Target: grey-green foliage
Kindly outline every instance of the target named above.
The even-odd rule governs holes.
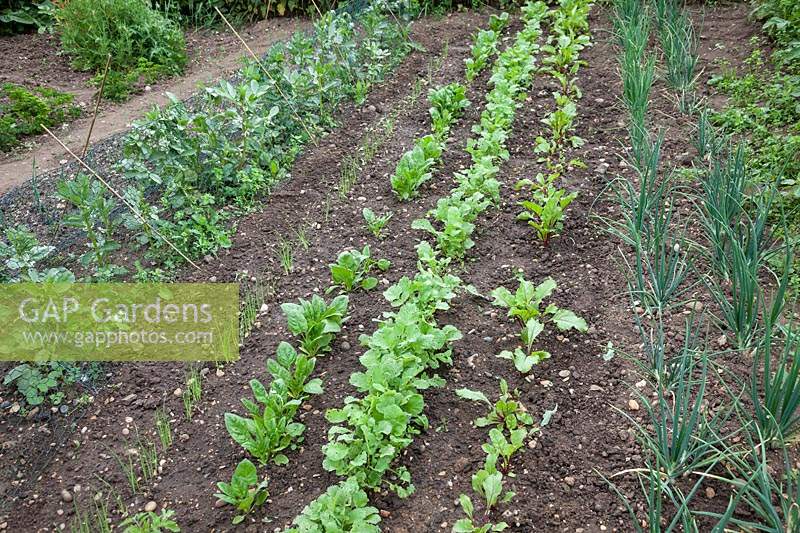
[[[284,178],[306,143],[334,124],[333,115],[347,99],[360,99],[370,85],[381,80],[410,49],[401,13],[390,13],[384,3],[373,3],[359,15],[358,24],[347,11],[330,11],[315,22],[313,34],[297,33],[286,43],[274,45],[260,62],[246,65],[237,84],[222,82],[205,90],[191,107],[174,100],[169,105],[148,114],[123,140],[123,158],[118,167],[138,190],[155,189],[160,195],[151,207],[141,194],[130,193],[153,226],[189,257],[203,256],[230,245],[231,226],[230,219],[235,209],[249,209],[280,180]],[[150,235],[146,226],[131,224],[144,240],[159,246],[158,251],[171,255],[172,251]]]
[[[366,492],[360,488],[356,479],[352,477],[328,488],[326,492],[310,503],[304,508],[301,514],[294,519],[292,527],[286,529],[283,533],[327,533],[342,532],[365,533],[380,533],[378,525],[381,519],[377,508],[370,506]]]
[[[41,244],[35,234],[29,231],[27,227],[20,225],[16,227],[7,227],[4,233],[5,241],[0,240],[0,258],[6,271],[0,271],[0,282],[15,282],[19,281],[42,282],[48,281],[57,282],[75,281],[75,277],[71,272],[62,267],[55,267],[40,271],[38,265],[48,257],[54,251],[55,247]]]

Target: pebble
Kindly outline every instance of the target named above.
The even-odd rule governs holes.
[[[603,388],[600,386],[595,384],[591,384],[593,385],[590,385],[590,391],[596,392],[603,391]]]
[[[713,487],[706,487],[705,492],[706,497],[709,499],[713,499],[716,495],[716,493]]]
[[[391,513],[390,511],[383,509],[381,510],[380,511],[380,516],[384,518],[386,518],[390,517]]]
[[[145,512],[152,512],[156,510],[157,506],[156,502],[151,500],[145,504],[144,509]]]
[[[568,370],[562,370],[557,374],[562,378],[567,378],[570,376],[571,372]]]
[[[214,504],[215,509],[216,508],[220,508],[226,505],[226,502],[222,501],[224,500],[217,499]]]
[[[181,397],[183,393],[183,390],[179,387],[173,391],[173,395],[176,397]]]
[[[726,345],[728,341],[726,335],[723,334],[718,338],[716,342],[717,342],[718,346],[723,347]]]
[[[67,405],[63,404],[59,407],[59,410],[62,415],[63,414],[67,414],[67,413],[69,409]]]
[[[344,341],[341,344],[341,348],[344,350],[350,350],[351,348],[350,342]]]
[[[222,377],[225,375],[224,371],[220,368],[218,368],[215,373],[216,376],[218,377]]]
[[[564,478],[564,482],[569,486],[574,486],[576,481],[574,477],[572,476],[568,476]]]
[[[551,387],[553,386],[553,382],[548,380],[543,380],[539,383],[544,387]]]
[[[640,407],[638,403],[635,399],[630,399],[628,403],[628,408],[633,411],[637,411],[641,408]]]
[[[647,383],[646,380],[641,380],[635,384],[636,387],[641,389],[642,388],[646,387]]]
[[[73,496],[71,492],[66,489],[62,489],[61,494],[61,498],[64,502],[69,503],[73,501]]]
[[[122,400],[123,403],[129,403],[131,402],[137,398],[137,394],[136,396],[135,392],[124,397]]]
[[[693,311],[698,312],[702,311],[703,307],[703,306],[702,302],[696,301],[692,302],[690,302],[686,304],[686,308]]]

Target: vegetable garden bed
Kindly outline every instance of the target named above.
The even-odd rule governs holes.
[[[679,111],[692,100],[660,75],[649,94],[649,152],[639,160],[630,152],[634,105],[620,78],[619,14],[636,4],[620,0],[615,8],[565,0],[558,7],[532,1],[506,18],[489,8],[414,21],[409,37],[418,45],[359,104],[345,103],[333,116],[337,126],[306,145],[288,173],[253,209],[238,212],[230,245],[195,256],[199,269],[184,264],[172,272],[178,281],[242,283],[242,358],[226,364],[105,364],[95,390],[86,385],[63,412],[56,405],[24,409],[12,388],[0,389],[3,412],[0,529],[99,531],[107,521],[170,519],[184,531],[455,531],[710,531],[719,524],[745,529],[747,521],[793,528],[792,518],[779,512],[772,523],[750,501],[758,485],[731,482],[738,465],[768,475],[748,448],[757,434],[748,379],[760,344],[737,344],[739,332],[710,318],[724,308],[713,280],[715,261],[699,251],[684,279],[685,250],[702,250],[707,240],[701,196],[707,172],[693,140],[700,114]],[[626,183],[638,191],[655,148],[660,147],[660,169],[673,169],[681,181],[658,201],[675,208],[662,255],[676,262],[666,269],[681,289],[676,295],[636,286],[636,239],[624,232]],[[758,30],[738,5],[705,7],[698,51],[700,67],[717,74],[720,56],[738,63],[748,55],[743,42]],[[12,222],[28,224],[42,242],[57,243],[58,261],[87,276],[75,260],[86,248],[79,231],[54,230],[54,212],[70,209],[54,197],[43,211],[19,194],[4,199]],[[674,462],[657,463],[648,439],[679,403],[681,397],[702,421]],[[290,424],[266,445],[246,421],[258,420],[266,397],[289,404],[262,419]],[[315,337],[298,306],[322,298],[329,303],[325,334]],[[762,447],[775,472],[793,472],[794,449],[776,441]],[[129,267],[142,258],[133,234],[120,230],[120,249],[110,252],[115,264]],[[296,356],[310,364],[306,375],[274,379],[277,366]],[[102,175],[109,171],[120,148],[112,144],[92,162]],[[722,100],[706,83],[689,83],[696,99]],[[782,498],[773,486],[774,506],[798,501],[796,491]],[[256,472],[236,497],[236,483],[252,465]],[[498,417],[498,399],[523,405]],[[710,440],[725,451],[721,455],[696,444]],[[148,257],[147,272],[155,276],[160,264]],[[694,5],[688,11],[695,21],[702,11]],[[318,526],[335,517],[339,526]]]

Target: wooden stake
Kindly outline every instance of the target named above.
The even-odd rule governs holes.
[[[85,157],[90,143],[91,136],[99,110],[99,108],[103,93],[106,80],[110,65],[111,58],[111,54],[109,54],[106,63],[104,73],[98,93],[94,113],[87,136],[85,144],[82,153],[82,157]]]

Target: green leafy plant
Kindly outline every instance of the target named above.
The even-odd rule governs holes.
[[[519,390],[510,391],[506,379],[500,379],[500,394],[496,402],[492,403],[483,392],[463,388],[456,391],[457,395],[462,398],[474,401],[479,401],[487,405],[490,409],[487,414],[475,420],[475,427],[488,427],[492,426],[511,431],[521,427],[528,427],[533,425],[533,419],[519,399]]]
[[[496,428],[492,428],[489,433],[489,441],[482,446],[483,451],[489,456],[495,457],[502,460],[500,469],[505,472],[509,471],[511,457],[524,446],[524,440],[528,433],[524,428],[518,428],[510,431],[508,438],[502,430]]]
[[[408,200],[417,196],[419,188],[432,177],[432,169],[435,163],[441,156],[443,148],[442,142],[435,135],[428,135],[418,139],[415,143],[413,149],[403,154],[398,163],[395,173],[391,179],[392,188],[399,200]]]
[[[453,83],[436,89],[429,89],[428,98],[432,106],[429,111],[432,123],[432,128],[434,135],[443,140],[448,133],[453,122],[461,116],[470,103],[466,96],[466,88],[462,85],[457,83]]]
[[[378,525],[381,519],[377,508],[368,505],[370,501],[365,491],[360,488],[356,479],[352,477],[328,488],[326,492],[306,506],[301,513],[293,520],[293,527],[287,529],[284,533],[327,533],[333,531],[349,531],[363,533],[379,533],[380,529]]]
[[[112,218],[111,214],[117,204],[106,196],[105,188],[97,181],[90,180],[88,176],[82,173],[73,180],[59,182],[57,187],[59,196],[77,208],[77,212],[68,214],[64,217],[63,222],[66,226],[82,230],[87,235],[89,250],[81,256],[81,262],[85,267],[91,264],[95,264],[100,276],[106,278],[120,271],[109,264],[109,255],[119,248],[119,244],[113,241],[113,234],[119,223],[118,218]]]
[[[351,292],[358,288],[368,291],[378,285],[378,278],[368,275],[375,268],[382,272],[387,271],[391,263],[386,259],[375,260],[371,256],[369,244],[360,251],[356,249],[342,252],[337,258],[337,262],[329,265],[332,280],[335,285],[329,288],[328,292],[334,291],[338,285],[344,292]]]
[[[311,394],[319,394],[323,392],[321,378],[309,379],[316,366],[316,359],[305,354],[298,354],[288,342],[281,342],[277,349],[275,358],[267,359],[267,369],[274,380],[282,380],[291,399],[302,399]]]
[[[549,141],[542,136],[536,137],[534,152],[547,154],[552,157],[563,153],[567,147],[577,148],[583,145],[583,139],[576,135],[569,135],[575,127],[575,120],[577,116],[577,107],[575,103],[569,96],[556,93],[555,97],[557,108],[541,121],[550,128],[550,136]]]
[[[480,30],[477,34],[473,45],[471,49],[471,57],[465,59],[466,71],[466,80],[470,82],[486,67],[491,56],[495,54],[497,50],[498,32],[491,30]]]
[[[253,509],[262,505],[269,496],[268,487],[268,479],[259,480],[258,473],[255,465],[249,459],[244,459],[237,466],[232,476],[230,483],[218,482],[217,485],[219,492],[214,495],[222,501],[236,508],[237,513],[232,520],[233,524],[240,524]]]
[[[4,234],[7,242],[0,241],[0,258],[7,270],[7,273],[0,271],[0,281],[56,282],[71,282],[75,281],[74,275],[63,267],[55,267],[42,271],[36,269],[37,264],[48,257],[55,250],[54,246],[41,245],[35,235],[24,226],[20,225],[16,227],[7,227]]]
[[[60,403],[64,395],[60,390],[64,377],[64,369],[57,363],[51,363],[43,365],[32,365],[24,363],[12,368],[4,377],[3,385],[13,385],[24,398],[26,403],[30,406],[37,406],[42,404],[47,400],[56,405]]]
[[[4,35],[27,32],[33,27],[40,33],[51,32],[55,21],[54,16],[55,8],[51,0],[7,0],[0,10],[0,35]]]
[[[498,457],[493,454],[488,454],[485,460],[484,467],[474,474],[471,480],[473,490],[483,498],[483,502],[485,509],[485,514],[489,514],[498,504],[508,503],[516,494],[512,491],[504,491],[504,476],[496,467]]]
[[[543,311],[540,308],[544,299],[549,297],[557,287],[556,282],[552,278],[548,278],[537,286],[520,276],[518,289],[513,294],[504,287],[499,287],[492,291],[493,305],[509,309],[508,316],[517,318],[523,325],[520,336],[524,346],[516,348],[513,352],[506,350],[497,355],[500,358],[512,360],[517,370],[523,373],[529,372],[534,365],[550,357],[550,353],[543,350],[535,350],[533,346],[536,340],[545,328],[545,319],[554,323],[559,330],[564,331],[574,329],[580,332],[585,332],[588,328],[586,322],[572,311],[548,304]]]
[[[507,522],[492,523],[488,523],[480,525],[476,524],[476,520],[474,506],[469,496],[463,494],[459,494],[459,502],[461,507],[467,518],[460,518],[453,526],[452,533],[483,533],[498,532],[506,530],[508,526]]]
[[[445,256],[455,260],[463,259],[467,251],[475,245],[471,237],[475,227],[473,223],[479,213],[486,209],[491,202],[481,193],[477,192],[467,198],[459,191],[455,191],[451,196],[438,200],[436,208],[429,213],[442,227],[441,231],[436,229],[428,219],[417,219],[412,224],[412,229],[424,230],[435,236],[437,247]]]
[[[513,293],[504,287],[498,287],[492,291],[493,305],[508,309],[508,317],[516,318],[525,326],[530,319],[542,320],[549,319],[561,330],[565,331],[573,329],[584,333],[587,329],[586,322],[572,311],[561,308],[553,304],[548,304],[544,310],[539,309],[544,300],[552,295],[553,291],[557,289],[557,283],[551,278],[547,278],[537,286],[520,275],[518,279],[519,283],[517,290]]]
[[[382,215],[377,215],[375,212],[368,208],[364,208],[362,214],[368,229],[376,238],[383,239],[383,230],[393,216],[392,211]]]
[[[28,89],[22,86],[9,83],[5,83],[0,86],[0,150],[7,150],[17,145],[23,137],[43,133],[42,125],[50,128],[73,119],[80,115],[80,108],[73,104],[74,95],[43,87]]]
[[[349,300],[346,295],[336,296],[329,305],[319,295],[314,295],[310,301],[301,298],[298,303],[285,303],[280,306],[287,319],[289,330],[295,335],[301,338],[301,351],[309,356],[314,357],[324,352],[330,351],[330,344],[335,333],[339,332],[346,315]]]
[[[565,218],[565,212],[567,208],[577,196],[577,192],[568,193],[563,189],[550,186],[535,191],[531,200],[525,200],[518,203],[525,209],[517,216],[518,220],[525,221],[536,230],[537,236],[546,245],[553,236],[558,234],[563,228],[563,222]]]
[[[499,14],[494,14],[490,15],[489,24],[490,29],[495,32],[499,34],[508,25],[509,17],[509,12],[502,12]]]
[[[181,530],[178,524],[173,518],[175,514],[174,510],[163,509],[159,515],[154,512],[140,512],[125,519],[120,525],[122,528],[123,533],[149,533],[180,532]]]
[[[551,357],[550,353],[544,350],[534,350],[533,345],[535,341],[544,329],[544,325],[535,318],[529,318],[520,333],[520,337],[524,346],[515,348],[513,352],[506,350],[500,352],[496,357],[511,360],[519,372],[524,373],[529,373],[533,366]]]
[[[244,397],[241,401],[250,417],[245,417],[232,413],[225,413],[225,425],[231,437],[262,464],[266,464],[271,461],[278,465],[288,464],[288,457],[282,452],[287,449],[294,449],[301,440],[305,427],[302,423],[292,421],[302,402],[298,399],[291,399],[285,384],[280,380],[272,382],[269,391],[256,379],[251,379],[250,386],[256,403]]]

